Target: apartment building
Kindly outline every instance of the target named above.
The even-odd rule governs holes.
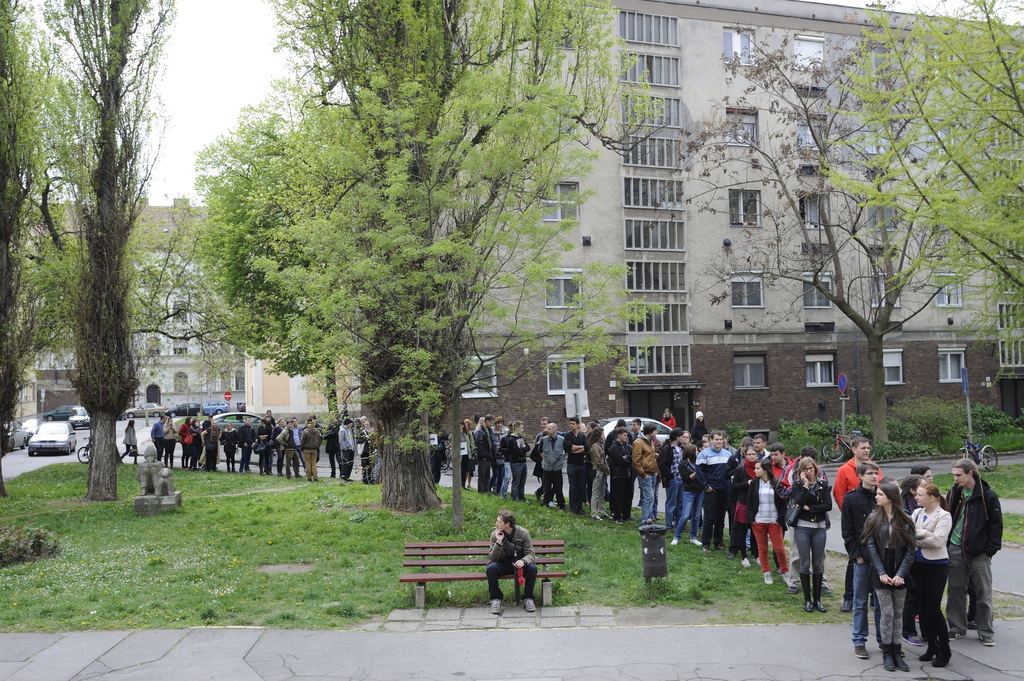
[[[842,305],[886,329],[880,348],[888,404],[916,396],[961,399],[961,368],[968,367],[971,400],[1000,405],[1017,416],[1024,401],[1024,381],[1005,369],[1024,366],[1021,348],[967,332],[980,301],[971,299],[970,283],[945,274],[939,262],[908,265],[898,257],[902,249],[922,249],[915,226],[900,222],[895,208],[866,208],[851,189],[833,187],[822,167],[841,168],[850,178],[873,178],[871,134],[835,114],[843,91],[835,67],[857,48],[870,21],[863,9],[789,0],[618,0],[618,34],[623,40],[624,83],[646,84],[655,104],[642,138],[622,155],[606,151],[591,176],[565,179],[557,193],[587,197],[576,206],[554,199],[548,219],[574,218],[572,267],[552,274],[545,303],[550,309],[569,305],[589,264],[626,264],[625,289],[635,298],[662,306],[644,321],[621,325],[609,338],[627,364],[632,381],[615,380],[611,365],[588,364],[587,358],[555,357],[545,370],[507,387],[501,386],[501,363],[491,368],[490,382],[464,395],[463,415],[493,412],[525,420],[531,432],[542,415],[565,419],[582,397],[591,417],[660,416],[667,407],[686,425],[700,409],[713,427],[737,421],[756,431],[775,430],[780,419],[832,419],[840,416],[839,374],[847,376],[847,413],[870,413],[871,387],[868,343],[864,331],[826,295],[842,290]],[[831,147],[830,136],[845,138],[841,146]],[[628,118],[631,110],[628,94],[622,110]]]

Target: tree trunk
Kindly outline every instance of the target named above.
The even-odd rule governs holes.
[[[116,413],[91,413],[92,427],[92,455],[90,463],[88,489],[85,499],[89,501],[110,501],[117,500],[117,469],[120,459],[116,441]]]
[[[417,413],[410,412],[391,422],[383,421],[385,432],[379,433],[380,451],[382,466],[382,505],[388,509],[406,512],[418,512],[426,510],[437,510],[441,508],[441,501],[435,489],[429,463],[429,448],[423,445],[423,425]],[[412,443],[413,450],[406,450],[399,448],[402,442]]]
[[[0,455],[0,498],[5,498],[9,497],[9,493],[7,492],[6,487],[3,480],[2,461],[3,457]],[[6,449],[6,447],[3,448]]]
[[[330,417],[337,415],[339,411],[338,407],[337,386],[336,370],[332,367],[326,371],[326,384],[325,395],[328,413],[328,421],[330,421]]]
[[[873,424],[873,445],[881,444],[888,441],[887,426],[887,408],[885,378],[883,360],[883,336],[866,336],[868,347],[868,366],[871,390],[871,413]]]

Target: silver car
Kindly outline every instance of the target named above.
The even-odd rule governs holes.
[[[36,434],[32,436],[28,443],[28,456],[56,454],[71,456],[75,451],[77,443],[76,433],[68,421],[52,421],[41,424]]]
[[[8,451],[13,451],[25,447],[32,434],[25,427],[21,421],[15,421],[8,424],[9,439],[8,444]]]

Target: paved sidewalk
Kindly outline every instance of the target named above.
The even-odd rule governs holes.
[[[213,629],[88,632],[65,634],[0,634],[0,681],[202,681],[316,681],[320,680],[385,681],[517,680],[522,681],[663,681],[681,679],[712,681],[935,679],[942,681],[1019,681],[1024,678],[1024,621],[998,621],[996,648],[984,648],[975,637],[953,642],[954,655],[948,668],[937,669],[916,660],[919,649],[907,649],[911,674],[883,671],[880,653],[871,645],[871,659],[864,661],[853,657],[848,625],[726,626],[610,626],[403,633],[246,629]],[[451,621],[466,614],[458,610],[443,614],[433,610],[421,614],[421,623]],[[591,616],[575,613],[580,620]]]

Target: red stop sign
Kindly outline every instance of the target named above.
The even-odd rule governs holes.
[[[225,391],[224,396],[225,403],[226,402],[230,402],[232,395],[231,391]]]

